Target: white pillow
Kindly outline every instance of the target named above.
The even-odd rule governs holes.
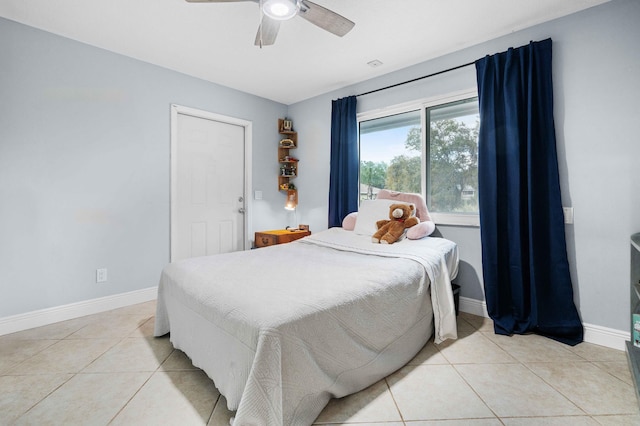
[[[393,204],[407,204],[405,203],[398,203],[397,200],[381,199],[374,200],[365,200],[361,202],[358,213],[354,229],[354,233],[361,235],[365,235],[372,236],[377,231],[376,222],[382,220],[389,219],[389,206]]]

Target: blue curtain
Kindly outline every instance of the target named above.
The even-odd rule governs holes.
[[[497,334],[507,335],[534,332],[571,345],[581,342],[583,338],[583,328],[573,298],[573,291],[566,251],[565,229],[559,182],[553,112],[552,63],[552,40],[548,39],[477,60],[476,65],[479,96],[480,119],[478,173],[483,272],[487,308]]]
[[[329,203],[329,212],[328,223],[329,227],[341,226],[343,218],[348,214],[358,210],[358,174],[359,168],[357,132],[358,128],[356,113],[356,96],[352,96],[332,101],[331,144]]]

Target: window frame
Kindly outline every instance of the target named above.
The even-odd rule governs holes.
[[[420,111],[421,123],[422,151],[423,167],[421,167],[421,180],[422,194],[426,201],[429,199],[427,192],[428,188],[426,163],[428,163],[429,147],[427,143],[427,139],[426,112],[428,108],[476,97],[478,97],[478,93],[477,88],[465,90],[404,103],[357,114],[358,130],[361,122],[413,111]],[[479,227],[479,213],[447,213],[429,212],[432,219],[437,225],[450,226],[460,226]],[[358,136],[358,144],[361,140]],[[360,145],[358,148],[360,153]]]

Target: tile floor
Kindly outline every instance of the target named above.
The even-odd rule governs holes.
[[[332,400],[316,420],[316,424],[349,424],[395,426],[505,425],[509,426],[548,425],[640,425],[640,415],[624,352],[585,343],[572,348],[535,335],[507,337],[494,335],[490,320],[461,312],[458,323],[459,339],[438,345],[429,342],[411,362],[385,379],[358,393],[338,400]],[[160,425],[228,425],[232,414],[226,408],[226,402],[203,372],[193,367],[184,353],[174,349],[167,337],[153,338],[155,302],[150,302],[0,337],[0,424],[55,425]]]

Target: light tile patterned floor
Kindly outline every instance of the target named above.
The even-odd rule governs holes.
[[[436,345],[431,341],[403,368],[361,392],[329,403],[316,421],[316,425],[450,426],[606,425],[640,425],[640,415],[624,352],[584,343],[572,348],[536,335],[506,337],[493,334],[490,320],[463,313],[458,317],[459,339]],[[155,302],[141,304],[0,337],[0,424],[53,425],[93,424],[98,425],[228,425],[232,413],[226,409],[226,402],[203,372],[193,366],[185,354],[173,348],[167,337],[152,337]]]

